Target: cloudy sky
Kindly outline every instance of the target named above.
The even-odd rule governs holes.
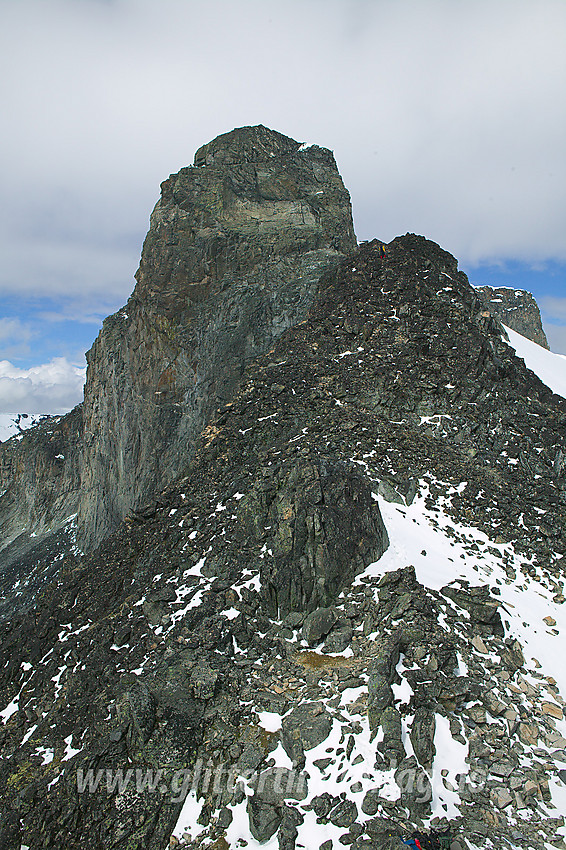
[[[352,199],[358,239],[386,239],[410,231],[428,236],[455,255],[472,282],[530,288],[541,304],[553,349],[566,353],[566,2],[559,0],[205,0],[0,0],[1,203],[0,208],[0,412],[66,410],[80,399],[84,353],[97,335],[101,319],[124,303],[132,289],[142,243],[161,180],[190,162],[198,146],[235,126],[262,123],[300,140],[332,148]]]

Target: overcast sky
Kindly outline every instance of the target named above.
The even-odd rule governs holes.
[[[473,282],[530,288],[541,302],[554,349],[566,352],[566,2],[559,0],[215,0],[0,0],[0,106],[4,124],[0,139],[2,202],[0,209],[0,412],[41,411],[51,397],[60,411],[81,400],[79,369],[105,315],[119,307],[130,294],[148,219],[164,178],[190,163],[198,146],[235,126],[262,123],[300,140],[332,148],[352,199],[358,239],[389,239],[408,231],[424,234],[454,254]]]

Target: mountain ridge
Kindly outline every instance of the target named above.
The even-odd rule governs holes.
[[[409,772],[427,792],[432,733],[446,721],[467,744],[471,764],[517,767],[513,748],[524,748],[516,731],[511,748],[483,740],[483,712],[491,694],[476,676],[461,677],[451,672],[459,650],[471,665],[484,646],[506,658],[507,682],[522,681],[527,669],[522,646],[504,632],[497,597],[486,587],[444,589],[440,597],[421,586],[409,564],[389,575],[368,576],[362,586],[326,584],[331,596],[314,597],[316,619],[306,630],[308,601],[295,591],[330,579],[317,548],[328,549],[325,504],[363,528],[374,511],[356,488],[369,485],[393,510],[416,500],[433,511],[451,493],[446,509],[489,534],[501,571],[510,583],[525,569],[525,581],[554,588],[555,606],[561,606],[563,578],[555,553],[563,548],[563,479],[545,448],[545,429],[533,428],[529,417],[543,413],[564,423],[566,406],[517,360],[463,275],[437,246],[412,236],[398,238],[380,258],[380,242],[361,249],[323,281],[308,320],[285,332],[273,350],[251,364],[234,401],[225,403],[200,439],[188,476],[139,515],[134,515],[91,562],[64,567],[55,595],[39,602],[41,630],[80,662],[89,646],[89,670],[67,675],[65,696],[55,700],[42,746],[60,752],[62,736],[84,743],[75,765],[121,765],[127,752],[134,766],[194,764],[201,752],[219,762],[269,768],[271,749],[245,744],[248,731],[262,736],[247,703],[281,716],[288,726],[304,703],[326,724],[332,698],[324,679],[310,674],[310,661],[326,669],[315,630],[311,650],[299,639],[315,629],[328,630],[330,658],[344,658],[346,678],[337,680],[365,695],[366,720],[346,722],[355,751],[375,751],[373,765],[366,761],[362,792],[349,792],[361,831],[349,831],[353,848],[383,846],[379,837],[393,823],[404,834],[424,823],[430,801],[403,791],[399,804],[388,800],[387,784],[399,769]],[[43,836],[48,846],[57,846],[60,824],[71,818],[76,830],[65,838],[70,848],[88,834],[99,846],[163,846],[182,813],[181,806],[147,793],[130,794],[128,808],[115,808],[114,797],[73,797],[73,770],[48,796],[52,823],[47,832],[46,807],[24,808],[29,834]],[[212,814],[226,808],[241,825],[242,804],[249,814],[251,841],[268,841],[272,822],[280,827],[279,842],[294,831],[301,835],[324,803],[310,790],[307,807],[236,790],[229,797],[204,795],[203,834],[215,841],[225,834]],[[506,782],[488,780],[477,792],[465,787],[437,824],[482,846],[484,825],[492,836],[511,836],[522,801],[503,795]],[[400,652],[422,672],[412,679],[414,706],[424,724],[411,732],[419,762],[404,749],[400,735],[404,722],[389,677],[394,681]],[[520,822],[528,847],[543,847],[536,830],[561,824],[546,813],[549,788],[534,755],[528,755],[535,797]],[[515,406],[506,412],[518,433],[493,434],[492,410],[505,410],[500,398],[510,393]],[[33,772],[27,799],[35,799],[41,785],[65,775],[64,764]],[[15,668],[24,620],[2,636],[3,652]],[[340,496],[321,463],[350,470],[355,477]],[[347,829],[349,816],[333,810],[346,801],[338,793],[329,799],[333,836]],[[49,681],[62,663],[57,656],[32,674]],[[452,651],[438,622],[444,606],[456,642]],[[456,350],[450,344],[452,315],[466,331]],[[94,700],[91,696],[97,669],[110,676]],[[541,527],[536,504],[546,504],[545,544],[535,528]],[[410,368],[391,370],[388,364],[415,364],[414,351],[421,353],[416,380]],[[458,638],[463,609],[471,617],[471,635]],[[410,625],[391,630],[396,610],[408,615]],[[418,661],[422,640],[435,648],[435,663],[426,654]],[[294,602],[273,607],[273,587]],[[281,696],[276,683],[296,679],[296,698],[287,684]],[[492,703],[496,728],[511,730]],[[353,535],[337,535],[334,546],[345,548]],[[419,685],[423,675],[437,682],[432,691]],[[310,741],[293,758],[299,770]],[[26,714],[34,714],[32,689],[26,698]],[[334,610],[329,625],[321,625],[322,611]],[[497,378],[499,401],[486,391]],[[141,810],[146,813],[141,831],[133,826]],[[467,558],[474,558],[474,543],[464,542]],[[16,751],[21,774],[26,746]],[[318,786],[309,760],[307,782]],[[490,425],[479,433],[464,424]],[[428,371],[447,382],[426,380]],[[446,419],[441,400],[451,401]]]

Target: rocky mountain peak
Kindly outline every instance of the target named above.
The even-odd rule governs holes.
[[[349,197],[330,151],[316,147],[302,151],[298,142],[261,126],[236,129],[199,149],[195,161],[204,167],[186,167],[163,183],[144,245],[135,290],[127,306],[108,320],[89,354],[84,406],[85,438],[83,469],[83,494],[79,506],[79,534],[84,547],[91,547],[105,537],[127,513],[145,503],[179,471],[180,457],[185,464],[192,454],[194,442],[216,405],[231,398],[248,360],[267,350],[283,331],[304,318],[314,296],[320,277],[339,263],[356,245]]]
[[[223,165],[239,163],[265,162],[274,157],[279,157],[295,153],[301,147],[300,143],[278,132],[271,130],[263,125],[240,127],[217,137],[197,150],[194,159],[194,165],[198,167],[208,165]]]
[[[165,180],[145,239],[135,289],[126,306],[108,318],[87,357],[88,367],[83,410],[72,418],[72,441],[59,451],[57,481],[52,480],[50,457],[41,461],[45,476],[26,473],[26,463],[10,463],[5,486],[11,492],[0,515],[0,528],[9,529],[4,540],[4,558],[13,561],[7,548],[18,529],[25,529],[17,553],[33,549],[55,526],[45,520],[45,506],[53,490],[62,490],[58,515],[61,523],[78,513],[78,540],[84,551],[95,547],[132,511],[146,503],[177,474],[191,458],[195,441],[217,405],[231,397],[249,360],[267,350],[286,329],[305,318],[322,275],[333,269],[356,246],[350,202],[331,151],[315,146],[303,150],[299,142],[261,126],[240,128],[218,137],[197,151],[195,162],[203,167],[185,167]],[[29,468],[39,467],[33,436],[18,449],[20,455],[31,453]]]
[[[456,274],[458,270],[458,264],[456,259],[447,251],[443,249],[437,244],[423,236],[412,233],[409,233],[395,238],[387,245],[387,253],[390,254],[398,249],[411,255],[415,263],[431,266],[433,265],[441,272]]]
[[[503,287],[479,286],[476,290],[493,316],[513,330],[548,350],[549,346],[543,327],[539,308],[532,294],[524,290]]]

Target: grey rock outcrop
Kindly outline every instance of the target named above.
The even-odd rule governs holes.
[[[539,308],[532,294],[526,291],[505,287],[476,286],[476,291],[484,302],[492,315],[508,327],[546,349],[550,348],[543,327]]]
[[[335,268],[344,255],[356,247],[349,197],[330,151],[313,145],[304,149],[298,142],[261,126],[240,128],[219,137],[197,151],[194,167],[184,168],[164,181],[143,249],[135,290],[126,307],[107,319],[89,354],[84,407],[85,432],[79,526],[83,548],[91,548],[107,535],[126,514],[151,500],[188,462],[195,439],[218,405],[230,398],[248,360],[266,351],[282,332],[305,317],[322,273]]]
[[[302,633],[303,637],[310,646],[314,646],[320,642],[330,632],[336,621],[337,617],[336,612],[329,608],[320,608],[310,613],[305,619],[302,629]]]
[[[241,521],[246,537],[262,541],[271,556],[262,560],[262,591],[266,611],[283,616],[291,611],[313,611],[318,608],[324,609],[335,602],[337,594],[369,563],[378,559],[388,547],[387,534],[377,504],[373,499],[368,481],[355,468],[318,457],[302,455],[298,461],[294,459],[280,468],[275,465],[266,468],[264,476],[240,505]],[[329,619],[327,631],[317,616],[319,638],[328,633],[334,623]],[[316,641],[318,636],[313,632],[312,639]]]

